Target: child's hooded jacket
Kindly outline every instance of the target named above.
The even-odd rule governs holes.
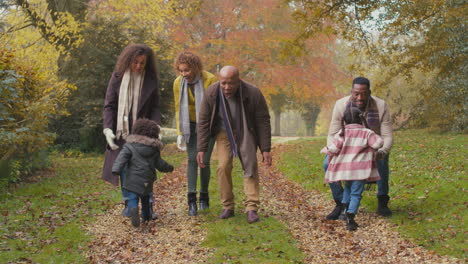
[[[120,174],[126,165],[127,168],[123,184],[123,188],[143,196],[149,194],[153,188],[153,183],[156,179],[156,169],[162,172],[169,172],[173,171],[173,166],[169,164],[161,158],[160,152],[163,146],[162,142],[158,139],[154,139],[140,135],[129,135],[127,138],[127,142],[123,147],[115,161],[112,170],[112,174]]]

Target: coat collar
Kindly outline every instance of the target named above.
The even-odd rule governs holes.
[[[150,95],[155,91],[153,90],[158,89],[158,84],[156,78],[153,73],[146,72],[145,75],[142,90],[140,94],[140,100],[138,106],[138,112],[140,112],[142,108],[145,104],[147,100],[149,100],[151,96]]]
[[[353,129],[364,128],[366,127],[361,124],[348,124],[344,126],[346,127],[344,128]]]
[[[149,146],[158,148],[160,150],[164,149],[163,148],[163,144],[159,139],[155,139],[140,135],[131,134],[126,138],[126,142],[129,143],[137,143]]]

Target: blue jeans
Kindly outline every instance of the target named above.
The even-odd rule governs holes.
[[[389,153],[382,159],[377,161],[377,168],[380,175],[380,180],[377,181],[378,190],[377,194],[378,196],[383,195],[388,195],[389,189]],[[341,182],[328,183],[331,190],[334,201],[343,201],[343,188]],[[328,167],[328,160],[329,158],[327,154],[324,160],[323,166],[325,173]]]
[[[131,192],[123,188],[123,185],[125,178],[127,170],[125,165],[121,173],[120,174],[120,183],[123,200],[125,202],[127,202],[130,198],[129,199],[130,194],[129,193]],[[149,202],[152,203],[153,203],[153,192],[150,192],[149,195]]]
[[[361,199],[362,199],[362,193],[364,189],[364,185],[366,184],[366,180],[354,180],[352,181],[345,181],[344,185],[343,198],[341,202],[344,204],[348,204],[347,212],[350,213],[357,214]]]
[[[150,196],[141,196],[135,193],[128,190],[122,189],[126,191],[127,196],[128,200],[128,204],[127,204],[129,212],[130,212],[132,208],[137,208],[139,200],[141,199],[141,205],[142,203],[141,212],[142,218],[146,220],[149,220],[150,213],[149,210]]]

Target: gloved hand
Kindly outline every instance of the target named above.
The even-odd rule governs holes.
[[[387,151],[381,148],[382,149],[378,149],[376,152],[377,159],[382,159],[387,155]]]
[[[158,138],[161,142],[163,137],[162,134],[162,129],[160,125],[157,125],[159,129],[160,132],[159,133]]]
[[[119,146],[115,144],[114,140],[116,137],[110,128],[106,128],[103,130],[103,134],[105,135],[107,143],[112,150],[116,150],[120,147]]]
[[[186,143],[185,136],[183,135],[179,135],[177,138],[177,146],[180,150],[185,151],[186,151]]]

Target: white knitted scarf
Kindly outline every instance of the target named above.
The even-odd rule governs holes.
[[[188,83],[185,78],[182,78],[180,89],[180,93],[179,124],[182,132],[185,137],[187,143],[189,142],[190,136],[190,122],[188,102]],[[195,79],[194,84],[195,109],[196,111],[196,121],[198,124],[199,117],[199,113],[201,104],[204,94],[204,86],[201,74]]]
[[[132,113],[132,122],[136,122],[138,110],[138,105],[140,97],[140,94],[143,84],[145,74],[144,70],[141,74],[137,73],[133,73],[128,69],[124,74],[120,86],[118,103],[117,120],[116,138],[118,139],[122,138],[125,139],[130,134],[129,127],[129,114]]]

